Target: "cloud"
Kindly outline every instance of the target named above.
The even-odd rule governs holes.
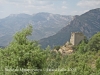
[[[2,5],[7,2],[4,0],[0,0],[0,5]]]
[[[53,4],[51,1],[47,0],[48,1],[44,0],[3,0],[9,3],[13,3],[16,4],[14,3],[18,4],[29,5],[40,6],[44,6]]]
[[[18,3],[23,2],[23,0],[4,0],[8,2],[13,2]]]
[[[65,9],[63,10],[68,9],[68,5],[67,1],[62,1],[62,9]],[[65,12],[65,11],[64,10],[64,12]]]
[[[35,11],[39,12],[41,11],[42,13],[42,11],[46,12],[54,10],[53,6],[53,2],[47,1],[43,1],[39,0],[41,1],[31,0],[27,0],[27,4],[25,5],[23,5],[27,11],[28,9],[32,14],[33,11],[30,10],[35,10],[34,13]]]
[[[89,8],[93,8],[91,7],[95,8],[99,6],[100,6],[100,0],[81,0],[81,1],[77,3],[77,6]]]
[[[5,11],[0,11],[0,13],[3,13]]]
[[[4,7],[4,5],[10,7],[10,8],[14,8],[18,10],[19,7],[19,10],[22,9],[22,11],[26,11],[32,8],[35,9],[46,9],[47,8],[48,9],[52,7],[53,7],[53,2],[52,2],[48,0],[47,1],[45,0],[0,0],[0,3],[1,1]],[[10,10],[10,9],[9,8],[9,10]]]
[[[67,9],[67,6],[62,6],[63,9]]]
[[[65,1],[62,2],[64,5],[68,3]]]
[[[73,0],[4,0],[0,0],[0,10],[1,12],[0,17],[4,17],[9,15],[12,14],[17,14],[21,13],[32,14],[40,12],[47,12],[57,14],[79,14],[84,13],[84,10],[87,10],[94,9],[94,7],[97,8],[95,7],[100,7],[100,0],[75,0],[80,2],[78,2],[78,3]],[[72,3],[70,2],[72,1]],[[80,8],[81,7],[83,8]]]

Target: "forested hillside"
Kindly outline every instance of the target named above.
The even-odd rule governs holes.
[[[74,51],[74,53],[65,55],[64,56],[62,55],[58,52],[58,53],[50,49],[50,47],[48,47],[44,50],[45,49],[40,48],[39,44],[35,41],[31,41],[26,37],[32,34],[32,26],[28,26],[27,28],[22,30],[22,31],[16,33],[14,36],[13,40],[7,47],[0,49],[0,75],[100,75],[100,32],[99,32],[92,36],[90,40],[88,40],[84,39],[78,46],[73,47]]]

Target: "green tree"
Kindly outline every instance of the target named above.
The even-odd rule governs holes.
[[[86,37],[85,38],[85,39],[81,41],[79,45],[74,47],[74,49],[78,51],[80,53],[84,53],[88,50],[86,50],[86,45],[87,47],[88,41]]]
[[[5,49],[1,51],[2,55],[2,56],[0,56],[1,57],[2,57],[2,62],[3,68],[11,69],[15,70],[13,69],[17,69],[19,71],[9,71],[9,72],[4,70],[3,74],[4,73],[8,75],[34,75],[32,74],[36,75],[40,75],[41,73],[41,75],[45,72],[41,71],[38,70],[41,70],[44,68],[44,67],[46,59],[46,55],[44,51],[45,50],[42,50],[36,41],[31,41],[27,39],[27,36],[31,35],[32,31],[32,26],[28,26],[27,28],[22,30],[22,31],[16,33],[14,37],[14,39]],[[19,69],[23,69],[21,68],[25,69],[29,69],[29,71],[22,71]],[[35,71],[33,70],[37,70],[38,71]]]
[[[100,59],[99,57],[96,61],[96,66],[97,70],[100,70]]]
[[[54,49],[59,50],[60,48],[60,46],[55,46]]]
[[[100,32],[99,32],[93,36],[92,37],[89,41],[87,47],[87,49],[92,51],[96,51],[100,50]]]

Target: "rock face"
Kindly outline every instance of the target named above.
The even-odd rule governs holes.
[[[69,43],[66,43],[65,45],[61,47],[58,51],[63,55],[70,54],[74,52],[73,47],[73,45],[69,45]]]
[[[98,9],[94,9],[87,12],[79,16],[75,16],[74,20],[73,20],[69,23],[70,24],[60,30],[57,34],[54,35],[47,38],[42,39],[41,38],[40,43],[43,49],[44,48],[48,46],[48,45],[52,47],[56,46],[57,45],[62,45],[66,43],[66,41],[70,40],[71,32],[81,32],[88,38],[89,38],[95,34],[100,31],[100,8],[96,8]]]

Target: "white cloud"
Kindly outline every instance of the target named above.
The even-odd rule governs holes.
[[[5,11],[0,11],[0,13],[3,13]]]
[[[61,8],[65,11],[63,11],[64,13],[67,8],[68,10],[68,5],[67,1],[63,1],[62,3],[62,7]]]
[[[40,6],[44,6],[54,4],[52,2],[48,0],[49,1],[44,0],[46,1],[40,0],[3,0],[10,3],[12,3],[16,4],[14,3],[19,4],[29,5]]]
[[[52,8],[53,9],[53,2],[50,1],[48,0],[47,2],[46,0],[0,0],[0,2],[3,5],[2,7],[7,7],[7,8],[11,8],[9,10],[13,10],[14,9],[18,10],[19,12],[21,9],[22,11],[27,11],[28,9],[30,11],[32,10],[32,7],[35,10],[36,9],[37,10],[37,9],[41,9],[42,10],[43,9],[44,10],[45,9],[45,10],[48,10],[48,9],[50,10]],[[13,12],[15,12],[13,11]],[[50,8],[50,9],[49,9]],[[4,9],[3,9],[4,10]],[[7,10],[7,9],[6,9]],[[30,9],[30,10],[29,9]]]
[[[76,7],[76,3],[73,1],[75,0],[71,0],[74,2],[72,3],[71,4],[69,0],[0,0],[0,10],[1,12],[0,17],[4,17],[9,15],[12,14],[17,14],[21,13],[32,14],[40,12],[46,12],[58,14],[79,14],[84,13],[84,10],[87,10],[94,9],[94,7],[97,8],[95,7],[100,7],[100,0],[79,0],[79,2],[78,2]],[[80,7],[84,7],[85,8],[80,8]]]
[[[0,5],[2,5],[6,3],[8,3],[4,0],[0,0]]]
[[[4,1],[11,2],[20,2],[24,0],[6,0]]]
[[[65,1],[61,2],[64,4],[67,4],[67,2]]]
[[[62,6],[63,9],[67,9],[67,6]]]
[[[92,9],[92,7],[95,8],[99,6],[100,6],[100,0],[81,0],[81,1],[77,3],[77,6],[89,8],[91,7]]]

